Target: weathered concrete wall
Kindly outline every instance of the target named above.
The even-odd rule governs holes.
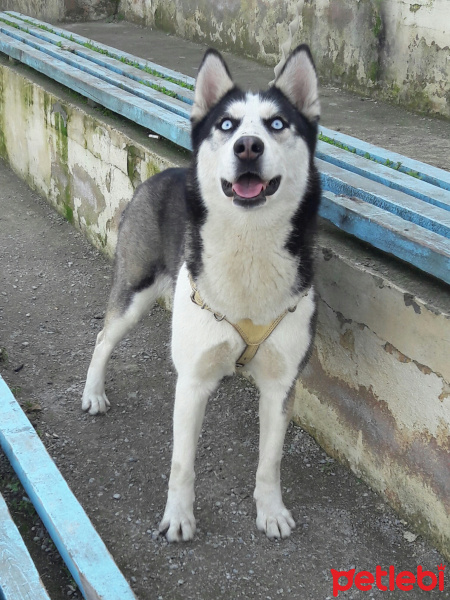
[[[171,158],[165,158],[160,146],[158,155],[150,150],[150,144],[143,145],[112,126],[98,119],[94,111],[85,110],[37,85],[14,69],[5,66],[3,61],[0,65],[0,156],[8,160],[14,170],[34,189],[47,198],[57,211],[85,233],[92,243],[111,257],[115,247],[118,220],[123,209],[132,196],[135,187],[153,174],[173,164],[178,159],[169,152],[165,154]]]
[[[341,460],[373,487],[416,527],[432,538],[442,551],[450,556],[450,322],[450,298],[446,289],[387,262],[361,244],[323,224],[319,240],[317,284],[320,298],[320,308],[316,347],[313,358],[297,387],[295,410],[296,420],[316,437],[327,451]],[[153,173],[168,166],[186,164],[186,157],[157,140],[152,147],[140,129],[104,115],[70,98],[63,89],[18,65],[13,67],[0,58],[0,153],[27,182],[44,196],[97,246],[111,256],[115,245],[119,216],[138,183]]]
[[[20,12],[32,17],[41,19],[46,21],[55,22],[63,19],[65,14],[65,8],[64,3],[60,0],[0,0],[0,10],[12,10]]]
[[[29,16],[49,22],[54,22],[66,20],[88,20],[101,19],[116,14],[118,7],[119,0],[0,0],[0,10],[12,10],[24,13]]]
[[[387,499],[390,504],[424,533],[450,552],[450,297],[445,287],[430,294],[425,286],[419,290],[414,280],[407,281],[393,273],[385,273],[361,246],[358,260],[345,248],[336,244],[336,239],[325,235],[319,244],[317,285],[320,298],[318,329],[313,359],[297,385],[295,406],[296,420],[315,437],[328,453],[342,461]]]
[[[420,111],[435,113],[450,117],[450,62],[448,58],[450,42],[450,1],[442,0],[318,0],[314,2],[291,0],[171,0],[120,0],[119,10],[128,19],[160,28],[184,37],[255,58],[271,65],[276,64],[281,56],[280,45],[288,39],[288,28],[299,8],[301,18],[299,30],[294,34],[293,45],[302,41],[309,43],[313,51],[320,76],[328,81],[332,81],[365,95],[372,95],[391,100]]]

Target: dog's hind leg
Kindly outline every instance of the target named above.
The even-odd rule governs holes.
[[[115,347],[149,310],[170,282],[169,278],[162,276],[150,286],[128,295],[132,298],[121,311],[117,306],[121,304],[114,301],[117,293],[113,287],[103,330],[98,334],[94,351],[88,371],[82,399],[82,409],[92,415],[106,413],[110,406],[104,387],[107,363]],[[121,294],[126,295],[123,289]]]

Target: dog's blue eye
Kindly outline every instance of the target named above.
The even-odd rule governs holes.
[[[281,119],[277,118],[270,123],[271,128],[277,131],[284,129],[285,125],[283,121]]]
[[[233,122],[229,119],[225,119],[221,122],[220,127],[223,131],[228,131],[232,129],[233,127]]]

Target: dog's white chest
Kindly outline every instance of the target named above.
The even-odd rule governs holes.
[[[297,272],[297,262],[284,247],[286,235],[281,229],[234,227],[221,227],[211,223],[205,225],[203,235],[204,250],[203,255],[203,272],[199,279],[198,284],[206,302],[216,310],[231,319],[237,320],[248,317],[258,324],[269,322],[292,303],[292,295],[291,291]]]

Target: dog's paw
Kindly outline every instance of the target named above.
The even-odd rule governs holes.
[[[268,502],[257,502],[257,515],[256,524],[258,529],[266,534],[269,539],[288,538],[295,527],[295,522],[289,510],[285,508],[284,504],[281,502],[272,503]]]
[[[196,521],[192,511],[176,505],[172,506],[167,505],[163,518],[159,526],[159,532],[165,535],[166,539],[170,542],[191,541],[194,536],[196,528]]]
[[[105,392],[97,393],[89,392],[85,390],[83,394],[82,401],[82,411],[88,411],[90,415],[104,414],[108,411],[110,407],[110,403],[107,398]]]

